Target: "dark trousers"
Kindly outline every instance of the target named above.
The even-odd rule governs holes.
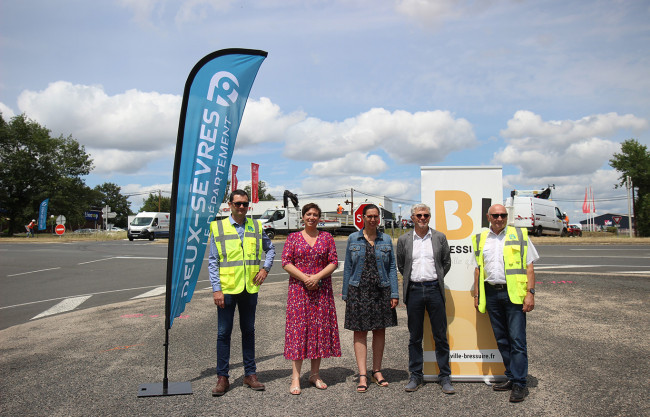
[[[505,374],[507,378],[515,383],[525,387],[528,370],[527,345],[526,338],[526,314],[522,311],[523,304],[514,304],[510,301],[507,289],[495,289],[489,284],[485,282],[486,296],[486,310],[489,316],[496,341],[506,369]]]
[[[217,362],[217,375],[229,377],[229,368],[231,337],[234,319],[235,307],[238,307],[240,327],[242,337],[242,352],[245,375],[246,376],[256,373],[255,353],[255,330],[254,326],[256,309],[258,294],[250,294],[245,291],[239,294],[224,294],[224,308],[218,308]]]
[[[449,364],[449,346],[447,336],[447,319],[444,300],[441,293],[441,289],[437,281],[426,283],[410,283],[407,306],[408,326],[410,335],[409,344],[409,371],[412,377],[421,379],[423,375],[423,333],[425,308],[428,314],[435,344],[436,359],[440,370],[439,377],[449,376],[451,372]]]

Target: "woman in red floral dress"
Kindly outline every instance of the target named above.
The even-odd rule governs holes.
[[[320,208],[315,203],[309,203],[302,208],[302,216],[305,226],[304,230],[290,234],[285,243],[282,255],[282,266],[290,274],[286,314],[285,346],[284,353],[285,358],[292,361],[292,377],[290,393],[295,395],[300,394],[301,390],[299,381],[303,359],[311,359],[311,373],[309,379],[310,384],[319,389],[326,389],[327,385],[320,379],[319,372],[321,358],[340,357],[341,353],[337,319],[332,288],[331,274],[338,266],[338,259],[334,240],[329,233],[316,230],[321,214]]]

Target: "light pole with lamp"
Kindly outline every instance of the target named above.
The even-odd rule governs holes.
[[[402,206],[400,203],[398,206],[400,211],[399,214],[399,221],[398,223],[401,230],[402,228],[402,216],[401,212]]]

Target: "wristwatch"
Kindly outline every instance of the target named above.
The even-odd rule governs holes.
[[[264,269],[267,273],[270,272],[270,268],[268,267],[264,267],[261,269]]]
[[[529,288],[529,292],[534,295],[535,294],[535,290],[536,289],[532,288],[530,290]]]

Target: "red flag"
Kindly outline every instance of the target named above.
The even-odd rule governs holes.
[[[590,186],[590,190],[592,198],[592,212],[595,213],[596,213],[595,201],[593,191],[591,187]]]
[[[238,169],[238,168],[236,165],[232,164],[231,166],[231,170],[232,176],[231,181],[232,191],[234,191],[236,190],[238,186],[238,182],[236,174]]]
[[[590,211],[590,205],[588,199],[588,190],[586,187],[585,192],[585,197],[582,209],[583,211],[583,213],[589,213]]]
[[[252,183],[251,185],[252,203],[258,203],[259,201],[258,191],[259,175],[259,165],[255,163],[251,163],[251,173]]]

